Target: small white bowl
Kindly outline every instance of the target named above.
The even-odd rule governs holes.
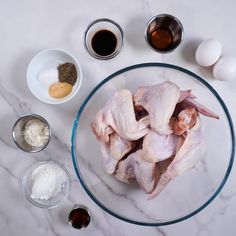
[[[42,51],[35,55],[29,64],[27,71],[27,82],[30,90],[35,97],[44,102],[50,104],[59,104],[64,103],[72,99],[76,94],[80,88],[82,83],[82,71],[80,66],[77,60],[69,53],[63,50],[59,49],[47,49]],[[67,63],[65,62],[69,62],[74,64],[77,70],[77,80],[73,88],[71,93],[67,96],[63,98],[53,98],[49,96],[48,89],[51,83],[58,82],[58,80],[52,81],[47,81],[43,82],[39,80],[39,74],[43,71],[52,68],[56,68],[60,64]]]

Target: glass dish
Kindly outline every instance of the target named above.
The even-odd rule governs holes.
[[[231,118],[227,108],[223,101],[216,91],[203,79],[189,70],[174,65],[159,63],[145,63],[131,66],[118,71],[109,76],[96,86],[87,97],[80,108],[75,120],[72,132],[72,159],[75,171],[81,184],[87,193],[97,205],[110,214],[124,221],[140,225],[155,226],[161,226],[176,223],[191,217],[206,207],[219,193],[223,187],[229,175],[233,164],[235,148],[235,141],[234,130]],[[202,161],[198,164],[196,168],[176,178],[170,182],[165,190],[153,200],[147,200],[147,195],[135,185],[129,185],[121,183],[111,176],[106,173],[102,165],[99,143],[96,139],[90,128],[90,124],[96,113],[115,92],[121,89],[127,88],[133,92],[140,86],[151,85],[159,83],[168,80],[173,81],[182,89],[192,89],[193,93],[197,96],[198,101],[208,107],[213,111],[220,116],[219,120],[212,119],[201,116],[202,124],[202,130],[207,146],[207,151]]]
[[[84,43],[85,47],[90,55],[97,59],[103,60],[107,60],[112,58],[116,56],[121,50],[123,46],[124,36],[123,31],[119,24],[112,20],[105,18],[102,18],[95,20],[88,25],[85,31],[84,36]],[[107,30],[111,32],[115,35],[117,41],[115,50],[111,54],[104,56],[99,54],[95,52],[92,46],[92,39],[97,32],[101,31],[102,30]]]
[[[70,177],[69,173],[63,165],[57,161],[45,161],[43,162],[38,162],[32,165],[22,178],[22,190],[26,198],[34,205],[41,208],[54,208],[68,196],[70,191]],[[34,199],[31,197],[32,187],[32,179],[31,177],[33,172],[40,166],[44,164],[49,164],[47,163],[51,163],[57,166],[62,169],[63,172],[65,172],[66,178],[66,180],[62,187],[60,192],[55,196],[47,200],[38,199]]]

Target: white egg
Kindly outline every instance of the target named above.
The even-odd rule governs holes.
[[[214,39],[207,39],[209,40],[204,40],[198,47],[195,54],[195,57],[198,64],[205,67],[210,66],[217,62],[218,59],[220,58],[222,50],[222,46],[221,46],[220,42]]]
[[[220,58],[218,62],[214,65],[213,72],[214,77],[219,80],[229,80],[235,78],[236,78],[236,57],[230,56],[224,56]]]

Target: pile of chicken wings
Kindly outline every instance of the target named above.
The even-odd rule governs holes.
[[[128,183],[134,178],[141,188],[149,195],[148,199],[152,199],[160,193],[172,179],[186,172],[194,167],[204,154],[205,148],[205,143],[201,131],[200,114],[211,118],[220,119],[217,115],[196,101],[196,97],[192,94],[191,90],[187,90],[181,91],[177,85],[170,81],[166,81],[156,85],[140,87],[132,95],[131,91],[124,89],[117,92],[107,102],[104,107],[97,112],[91,125],[92,131],[96,136],[100,143],[103,163],[106,172],[112,175],[121,182]]]

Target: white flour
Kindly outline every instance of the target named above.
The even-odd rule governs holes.
[[[67,176],[63,169],[62,169],[58,166],[57,165],[52,163],[47,163],[49,164],[43,164],[34,170],[31,177],[32,181],[32,187],[31,198],[36,199],[47,200],[52,198],[56,196],[60,192],[66,181]]]
[[[26,142],[30,145],[34,147],[41,147],[48,141],[49,137],[49,129],[41,120],[35,119],[27,122],[23,132],[23,135]]]

